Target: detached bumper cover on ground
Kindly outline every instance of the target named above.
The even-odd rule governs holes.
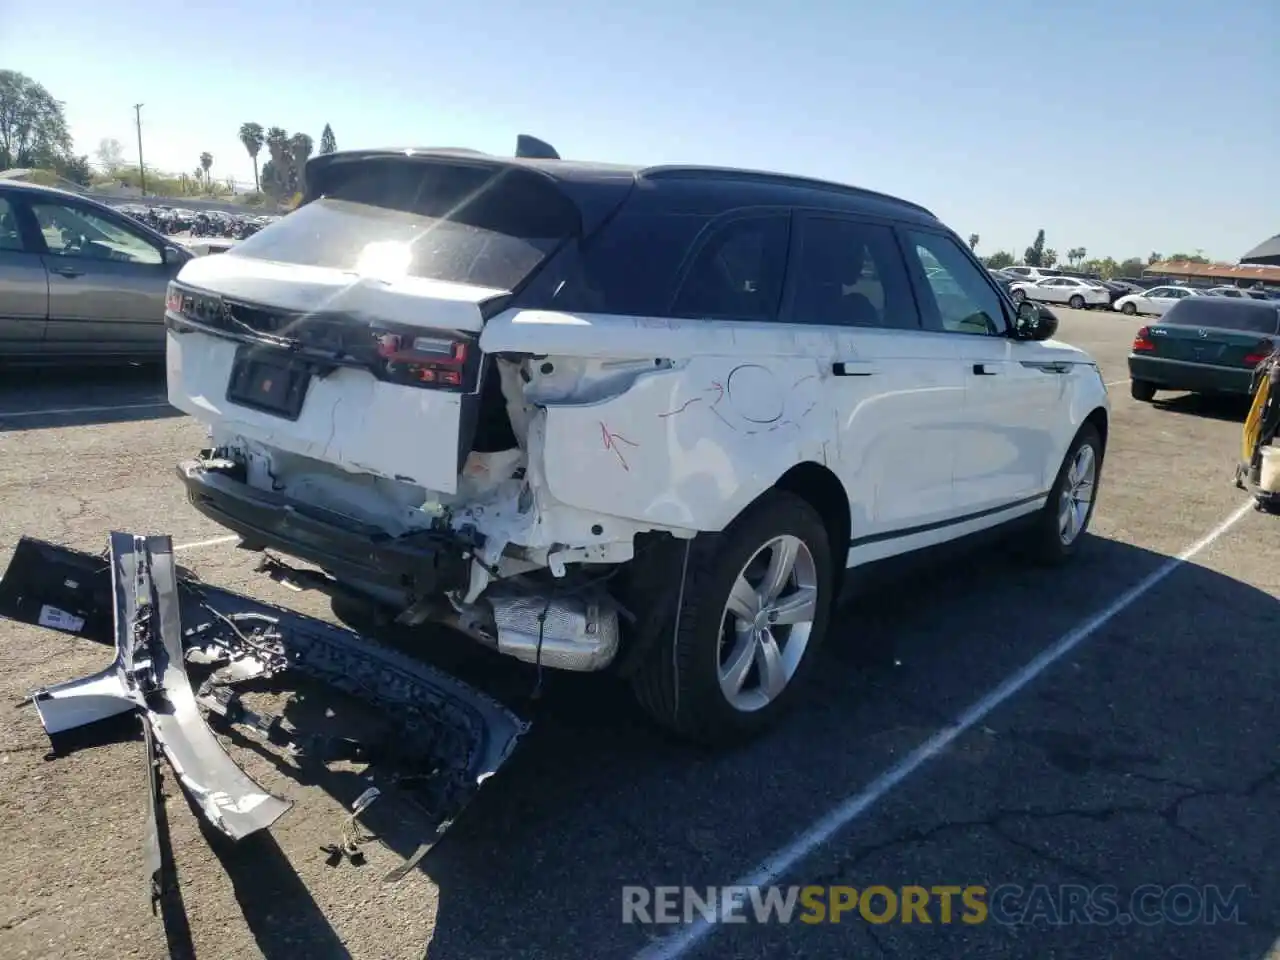
[[[234,593],[178,577],[169,538],[114,533],[107,556],[94,556],[29,538],[21,539],[0,585],[0,616],[115,644],[116,660],[100,674],[38,690],[32,697],[50,737],[126,711],[138,710],[196,806],[213,825],[235,840],[268,827],[289,809],[291,802],[268,794],[233,763],[204,721],[199,705],[213,710],[227,720],[250,723],[265,735],[273,720],[236,709],[231,684],[295,669],[376,706],[386,726],[381,745],[360,752],[399,784],[412,782],[409,795],[442,833],[482,783],[500,767],[528,726],[497,702],[452,677],[347,630]],[[189,683],[183,661],[222,664],[195,692]],[[317,738],[288,743],[299,752],[324,753]]]

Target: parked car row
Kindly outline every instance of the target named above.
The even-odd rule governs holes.
[[[236,239],[244,239],[271,223],[278,220],[279,216],[242,214],[219,211],[198,211],[161,205],[148,205],[129,204],[116,207],[120,212],[166,235],[189,234],[194,237],[220,237]]]
[[[1013,266],[989,271],[1016,303],[1025,300],[1066,305],[1076,309],[1107,307],[1131,315],[1162,315],[1174,304],[1188,297],[1203,296],[1266,301],[1280,298],[1280,293],[1257,288],[1243,288],[1226,284],[1205,288],[1178,283],[1151,283],[1144,286],[1128,280],[1105,280],[1094,277],[1071,274],[1052,268]]]

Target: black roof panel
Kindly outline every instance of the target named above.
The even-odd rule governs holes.
[[[612,207],[620,199],[619,192],[637,186],[649,193],[648,202],[685,209],[692,206],[707,214],[742,206],[802,206],[870,214],[924,223],[937,223],[932,212],[914,203],[873,191],[818,179],[752,170],[690,165],[642,166],[585,161],[505,157],[465,149],[425,148],[384,148],[365,150],[349,150],[313,157],[308,163],[308,171],[336,162],[398,158],[430,160],[454,159],[530,170],[556,181],[583,209]]]

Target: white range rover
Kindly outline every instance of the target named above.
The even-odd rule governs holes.
[[[830,621],[845,570],[1022,521],[1027,545],[1050,562],[1072,555],[1090,519],[1107,436],[1109,401],[1097,366],[1084,352],[1051,339],[1057,320],[1032,302],[1015,309],[961,240],[921,206],[862,189],[782,175],[693,167],[639,168],[439,150],[363,150],[311,159],[304,205],[221,255],[190,261],[171,288],[166,306],[169,401],[210,427],[211,445],[178,469],[194,506],[257,549],[270,549],[309,563],[309,583],[410,624],[445,623],[511,656],[554,669],[621,672],[656,719],[688,738],[717,743],[758,732],[799,695]]]

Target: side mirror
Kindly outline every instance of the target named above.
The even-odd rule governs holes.
[[[1018,307],[1013,334],[1015,339],[1031,341],[1043,341],[1051,338],[1056,334],[1058,327],[1058,318],[1053,312],[1039,304],[1024,299]]]
[[[163,250],[163,261],[165,265],[180,265],[186,263],[191,257],[191,253],[182,247],[172,246],[166,246]]]

